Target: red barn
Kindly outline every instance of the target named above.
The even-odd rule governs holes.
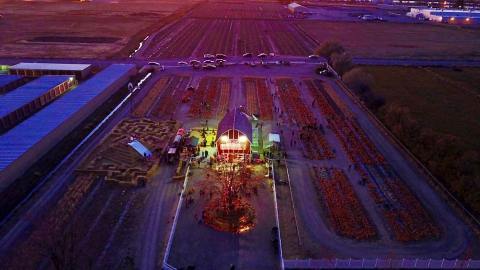
[[[218,127],[216,139],[217,151],[217,155],[221,158],[226,158],[231,161],[240,159],[245,160],[250,158],[252,138],[252,126],[249,117],[240,109],[234,109],[226,114],[219,124]]]

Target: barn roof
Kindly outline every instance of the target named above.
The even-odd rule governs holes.
[[[241,132],[246,135],[250,142],[252,142],[252,126],[250,120],[246,114],[239,109],[236,108],[227,113],[218,125],[217,136],[216,140],[218,140],[221,135],[227,131],[231,129],[235,129]]]
[[[5,86],[11,83],[21,79],[22,77],[18,75],[0,75],[0,88]]]
[[[0,172],[12,164],[16,160],[29,151],[29,149],[45,139],[48,135],[53,133],[74,117],[78,111],[92,102],[105,91],[117,83],[119,79],[134,71],[135,65],[131,64],[112,64],[87,81],[81,84],[76,88],[66,93],[38,112],[5,133],[0,136]],[[3,188],[2,184],[0,182],[0,187]]]
[[[82,71],[89,68],[92,65],[88,64],[74,64],[52,63],[26,63],[22,62],[10,67],[11,70],[18,70],[16,69],[23,70],[51,70],[72,71]]]

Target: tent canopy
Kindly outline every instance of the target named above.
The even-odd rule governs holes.
[[[130,146],[143,157],[149,157],[152,155],[151,151],[140,142],[137,140],[135,140],[128,143],[129,147]]]

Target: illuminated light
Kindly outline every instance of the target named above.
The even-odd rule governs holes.
[[[470,20],[470,18],[466,18],[466,21],[469,22]]]
[[[223,134],[220,138],[222,142],[227,142],[228,140],[228,136],[224,135]]]
[[[239,137],[239,142],[244,143],[248,141],[248,138],[244,135],[243,135]]]
[[[72,77],[70,77],[69,80],[71,82],[75,79]]]
[[[451,16],[450,21],[454,21],[455,19],[456,18],[452,17]]]

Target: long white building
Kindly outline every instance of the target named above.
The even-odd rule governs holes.
[[[476,24],[480,23],[480,10],[463,10],[443,9],[421,8],[411,8],[410,12],[406,15],[414,18],[423,18],[427,19],[431,21],[448,23],[453,24]]]

